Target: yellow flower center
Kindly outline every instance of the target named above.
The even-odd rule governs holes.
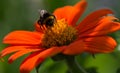
[[[68,45],[72,42],[77,38],[77,32],[75,28],[71,26],[68,25],[64,19],[60,19],[62,20],[58,20],[51,28],[48,28],[45,32],[44,36],[42,40],[42,46],[45,48],[49,48],[55,46],[61,46]]]

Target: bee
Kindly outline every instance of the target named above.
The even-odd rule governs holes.
[[[45,26],[46,27],[52,27],[56,21],[56,19],[54,15],[50,13],[45,10],[40,10],[40,17],[38,21],[38,23],[41,27]]]

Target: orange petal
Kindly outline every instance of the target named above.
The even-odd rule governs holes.
[[[27,57],[23,62],[20,67],[20,69],[21,73],[28,73],[35,67],[41,63],[44,59],[48,57],[53,56],[56,54],[60,53],[63,49],[62,48],[58,48],[54,47],[54,48],[47,49],[41,52],[36,52]]]
[[[66,7],[59,8],[55,10],[53,14],[56,16],[57,20],[59,20],[65,18],[68,22],[69,18],[68,19],[69,16],[69,14],[70,16],[72,12],[74,9],[76,13],[76,10],[78,13],[78,9],[75,10],[75,8],[71,6],[64,6]]]
[[[67,6],[60,8],[59,8],[54,11],[54,15],[56,16],[58,20],[61,19],[65,18],[67,21],[69,25],[75,25],[79,18],[81,16],[85,9],[87,5],[87,2],[84,0],[82,0],[73,6]]]
[[[24,55],[25,54],[32,52],[39,51],[43,50],[41,49],[25,49],[21,50],[15,53],[11,56],[10,56],[8,61],[10,62],[8,63],[11,63],[18,58]]]
[[[35,26],[35,30],[41,33],[43,33],[45,32],[41,29],[40,24],[39,25],[37,21],[34,25]]]
[[[26,31],[15,31],[10,33],[4,38],[3,43],[9,44],[13,44],[16,45],[14,44],[21,45],[40,45],[43,34],[41,33],[34,32]]]
[[[6,48],[0,52],[0,56],[2,57],[11,53],[25,49],[28,47],[31,47],[29,46],[10,46]]]
[[[110,10],[108,9],[103,9],[95,11],[87,16],[77,27],[78,30],[81,30],[85,28],[86,26],[87,25],[93,22],[102,17],[108,15],[106,14],[110,14],[114,13]]]
[[[80,40],[76,41],[67,46],[63,47],[64,49],[63,54],[70,55],[76,55],[82,53],[85,49],[85,44],[83,40]]]
[[[80,37],[91,36],[96,36],[105,35],[109,34],[118,30],[120,30],[120,23],[118,22],[116,22],[112,21],[117,19],[116,18],[112,16],[108,16],[104,17],[98,20],[93,22],[93,23],[86,25],[86,28],[85,28],[79,32],[80,36]]]
[[[108,36],[101,36],[99,37],[93,37],[85,39],[84,41],[86,45],[86,50],[85,51],[93,54],[96,53],[108,53],[113,52],[113,51],[115,48],[117,44],[115,40],[112,38]]]
[[[81,0],[81,1],[74,5],[74,8],[75,10],[71,11],[71,15],[68,15],[69,17],[68,17],[68,24],[72,24],[72,25],[75,25],[78,20],[85,10],[87,5],[87,3],[86,0]],[[76,11],[75,11],[76,10]]]
[[[30,73],[31,70],[38,65],[44,60],[44,58],[40,58],[39,55],[41,53],[38,52],[36,52],[32,54],[26,58],[23,62],[20,67],[20,73]]]

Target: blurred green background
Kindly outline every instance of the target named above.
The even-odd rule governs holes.
[[[2,44],[2,40],[5,35],[12,31],[17,30],[31,30],[31,32],[34,28],[33,27],[34,22],[39,18],[39,15],[38,10],[41,9],[46,9],[46,10],[51,12],[52,13],[56,8],[61,7],[67,5],[73,5],[80,0],[0,0],[0,50],[2,50],[3,49],[5,45]],[[120,32],[117,32],[111,35],[117,40],[118,44],[117,48],[116,49],[113,53],[107,54],[97,54],[95,60],[91,55],[87,54],[83,54],[76,57],[78,63],[90,73],[120,73],[120,36]],[[120,18],[120,0],[87,0],[88,2],[88,6],[85,12],[81,18],[79,19],[82,19],[89,13],[95,10],[103,8],[108,8],[113,10],[115,14],[116,17]],[[66,64],[62,61],[55,62],[50,59],[47,59],[42,65],[40,69],[39,68],[40,73],[65,73],[67,72],[67,68]],[[16,60],[14,63],[10,64],[7,63],[7,58],[10,56],[6,56],[8,57],[5,57],[5,62],[0,62],[0,73],[19,73],[19,66],[24,57],[22,57]],[[34,69],[31,73],[36,73]]]

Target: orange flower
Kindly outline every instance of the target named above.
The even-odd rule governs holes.
[[[117,45],[115,40],[111,37],[107,35],[109,34],[116,31],[120,29],[120,24],[119,22],[115,22],[116,18],[114,16],[110,16],[107,14],[113,14],[113,12],[111,10],[107,9],[101,9],[94,12],[90,14],[82,21],[77,25],[76,25],[79,18],[81,16],[85,9],[87,5],[87,2],[84,0],[82,0],[73,6],[67,6],[60,8],[56,9],[53,14],[55,15],[56,19],[56,23],[50,29],[46,29],[43,33],[43,29],[42,31],[40,24],[36,23],[35,25],[36,29],[37,30],[32,32],[30,31],[15,31],[10,33],[3,39],[3,43],[11,45],[1,51],[1,57],[2,57],[11,53],[15,53],[9,57],[9,63],[11,63],[18,58],[23,55],[31,52],[31,53],[22,63],[20,67],[20,72],[23,73],[28,73],[35,67],[45,60],[45,59],[49,57],[54,56],[59,53],[67,55],[75,55],[80,54],[84,52],[88,52],[92,54],[99,53],[109,53],[113,51],[116,46]]]

